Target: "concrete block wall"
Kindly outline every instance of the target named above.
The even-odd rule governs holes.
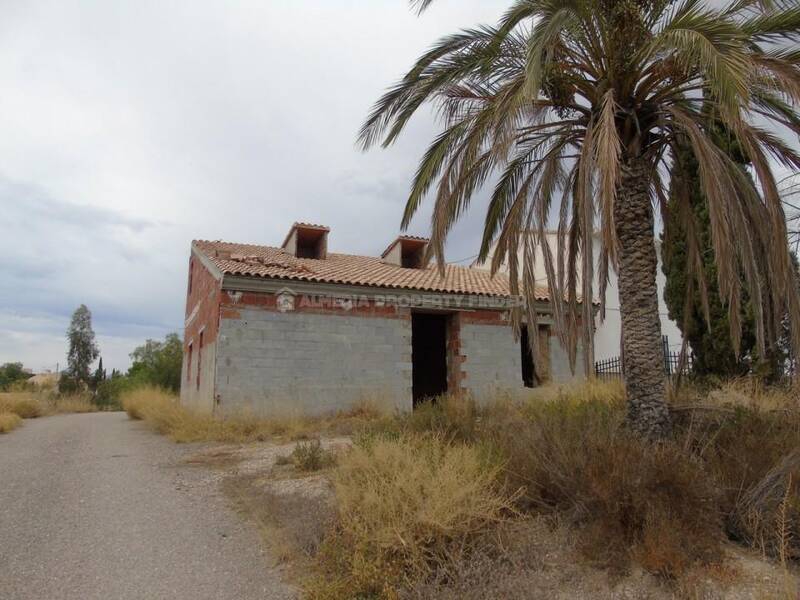
[[[236,311],[222,313],[216,351],[216,379],[217,409],[225,413],[247,411],[264,415],[277,414],[322,414],[344,409],[363,399],[379,402],[389,409],[412,410],[411,373],[411,323],[408,315],[392,317],[348,315],[344,313],[321,313],[294,311],[284,313],[266,309],[240,306]]]
[[[519,343],[515,341],[512,328],[507,324],[478,324],[461,322],[461,340],[462,370],[466,375],[461,386],[480,402],[485,402],[499,391],[518,391],[524,389],[521,367],[521,353]]]
[[[579,343],[576,354],[575,373],[573,374],[570,369],[568,355],[566,349],[564,348],[556,335],[551,335],[549,339],[550,341],[550,380],[554,383],[565,383],[585,379],[584,370],[582,345]]]

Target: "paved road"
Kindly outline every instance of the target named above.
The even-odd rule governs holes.
[[[264,557],[256,530],[235,513],[219,491],[213,472],[180,464],[188,450],[150,432],[141,424],[129,421],[122,412],[49,417],[25,422],[21,429],[0,437],[0,597],[4,600],[126,600],[173,599],[212,600],[284,599],[292,596]]]

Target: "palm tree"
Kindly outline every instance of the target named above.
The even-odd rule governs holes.
[[[654,204],[662,216],[676,210],[687,239],[691,276],[704,291],[703,268],[688,192],[668,206],[666,192],[671,181],[686,177],[680,149],[688,147],[698,162],[703,192],[708,198],[720,293],[730,311],[731,333],[738,350],[741,285],[745,285],[757,311],[763,308],[762,283],[770,286],[775,307],[756,316],[758,344],[764,346],[764,314],[791,315],[793,347],[800,349],[800,299],[795,289],[784,215],[772,170],[772,161],[794,170],[800,166],[800,156],[777,131],[800,135],[800,118],[796,110],[800,95],[800,7],[796,1],[736,0],[722,9],[697,0],[516,0],[497,25],[465,30],[440,40],[378,101],[359,134],[362,147],[393,144],[413,115],[425,104],[434,103],[445,126],[420,161],[401,223],[406,227],[430,190],[435,187],[430,249],[443,266],[444,243],[451,226],[464,213],[476,191],[488,181],[495,182],[486,214],[480,257],[485,260],[496,241],[492,269],[508,264],[513,292],[526,295],[526,318],[535,326],[533,260],[540,245],[558,331],[574,363],[579,338],[583,340],[587,362],[591,360],[593,311],[594,283],[597,279],[602,319],[609,267],[618,273],[629,425],[640,434],[656,439],[669,433],[657,297]],[[709,123],[719,123],[737,140],[753,167],[751,178],[715,142]],[[557,250],[551,251],[544,234],[550,220],[558,222]],[[599,256],[593,256],[592,234],[600,232]],[[759,246],[768,249],[768,264],[758,264]],[[433,0],[411,2],[423,11]]]

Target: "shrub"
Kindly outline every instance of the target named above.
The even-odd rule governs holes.
[[[312,597],[356,597],[389,596],[395,588],[407,581],[424,576],[457,555],[469,552],[484,541],[496,523],[511,513],[513,497],[501,490],[496,481],[501,468],[475,446],[448,443],[440,436],[404,436],[394,439],[374,437],[344,455],[334,475],[334,484],[338,507],[336,526],[325,539],[320,556],[320,572],[312,585]]]
[[[108,410],[119,410],[121,407],[121,397],[124,392],[133,388],[132,382],[127,377],[113,377],[100,382],[91,401],[100,408]]]
[[[91,397],[86,393],[81,394],[61,395],[53,395],[47,402],[47,412],[56,414],[73,413],[83,413],[94,412],[101,408],[92,402]]]
[[[800,410],[788,395],[778,388],[764,389],[750,381],[738,380],[710,393],[697,410],[682,410],[676,416],[676,436],[683,446],[700,458],[709,477],[713,479],[720,493],[719,510],[724,515],[727,533],[735,540],[755,547],[774,556],[788,554],[790,558],[800,558],[800,459],[797,450],[800,446]]]
[[[580,529],[584,555],[610,567],[625,571],[632,558],[651,572],[672,577],[679,575],[696,561],[709,562],[719,557],[722,526],[717,507],[717,493],[704,472],[701,464],[672,442],[654,445],[629,435],[622,426],[625,413],[612,403],[572,399],[519,406],[516,413],[498,413],[486,423],[486,436],[506,459],[505,478],[510,489],[523,488],[518,505],[521,510],[536,513],[557,513],[565,516]]]
[[[85,390],[85,384],[78,379],[65,371],[61,375],[58,385],[58,391],[63,394],[70,395],[80,394],[79,393]]]
[[[22,418],[34,418],[42,416],[45,412],[43,405],[31,393],[5,393],[0,395],[0,413],[13,413]]]
[[[209,426],[210,417],[206,418],[186,409],[179,404],[176,396],[158,388],[147,386],[142,386],[126,392],[122,394],[121,401],[123,408],[131,419],[138,420],[144,420],[159,433],[169,435],[181,441],[198,441]]]
[[[321,470],[335,464],[336,460],[335,456],[329,451],[323,448],[319,438],[308,442],[301,442],[296,445],[291,455],[292,461],[297,469],[308,472]]]
[[[376,434],[385,437],[398,437],[411,434],[433,433],[450,440],[471,441],[476,438],[478,422],[480,411],[475,401],[469,395],[445,395],[416,406],[413,411],[398,413],[391,418],[374,419],[359,433],[369,435]]]
[[[16,385],[20,384],[23,386],[26,381],[31,377],[31,373],[25,371],[22,363],[18,362],[0,364],[0,391],[5,391],[14,390]],[[25,391],[23,388],[16,391]]]
[[[756,484],[747,489],[739,498],[735,509],[729,518],[729,528],[733,535],[771,555],[780,558],[782,562],[791,559],[800,559],[800,484],[800,448],[795,448],[774,467]]]
[[[7,433],[18,427],[18,426],[22,424],[22,418],[14,413],[0,413],[0,434]]]
[[[121,397],[121,403],[123,408],[130,418],[134,420],[141,420],[145,419],[147,414],[152,414],[162,408],[165,403],[169,401],[161,391],[156,388],[140,388],[124,393]]]

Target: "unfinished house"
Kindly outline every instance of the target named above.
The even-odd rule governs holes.
[[[469,392],[480,401],[498,390],[523,390],[549,378],[569,378],[566,358],[550,328],[550,307],[545,289],[538,295],[542,348],[541,364],[535,365],[525,339],[533,333],[523,330],[523,340],[516,340],[509,324],[509,310],[513,303],[506,277],[467,267],[448,265],[443,277],[435,267],[424,263],[426,239],[403,236],[392,241],[381,256],[358,256],[328,252],[329,228],[296,222],[280,247],[209,241],[192,241],[189,265],[181,402],[205,411],[224,412],[249,411],[260,414],[291,411],[315,414],[338,411],[364,400],[376,401],[391,409],[411,410],[417,402],[445,393]]]

